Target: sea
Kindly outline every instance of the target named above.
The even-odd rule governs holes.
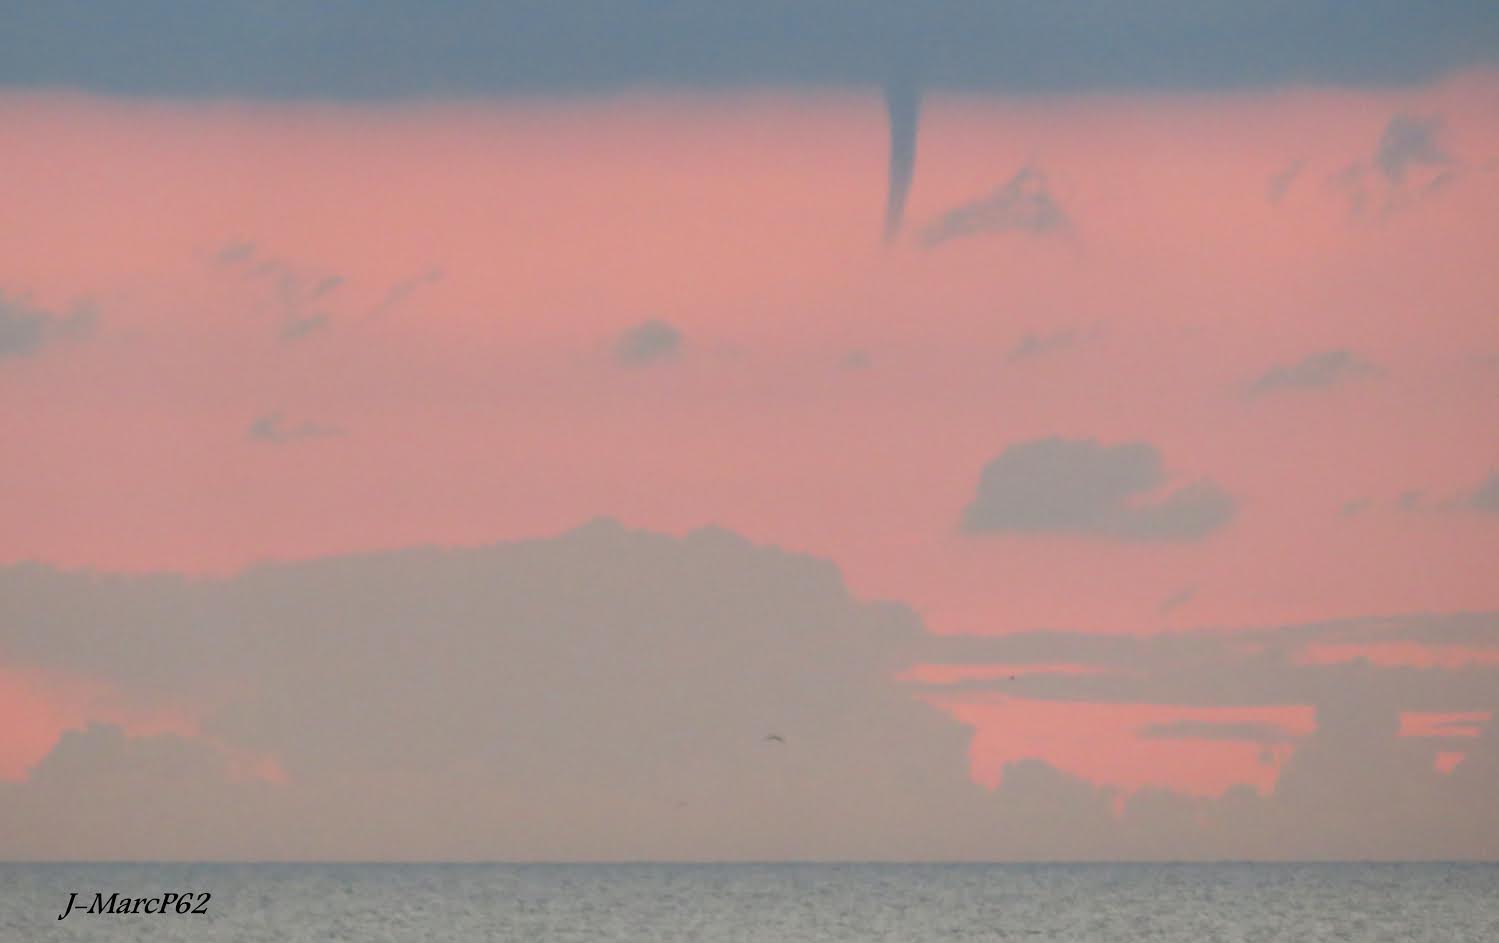
[[[257,943],[424,941],[593,941],[659,943],[893,941],[925,943],[960,941],[1230,943],[1352,941],[1499,943],[1499,864],[856,864],[47,864],[0,863],[0,941],[173,941]],[[191,893],[202,914],[166,914],[85,912],[95,893],[133,899]],[[80,908],[57,919],[75,891]]]

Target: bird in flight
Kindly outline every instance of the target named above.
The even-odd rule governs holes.
[[[768,742],[775,742],[783,744],[785,743],[785,739],[779,734],[772,733],[765,736],[763,739]]]

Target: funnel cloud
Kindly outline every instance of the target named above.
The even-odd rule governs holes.
[[[885,99],[889,121],[890,147],[887,199],[883,239],[888,243],[897,238],[903,226],[906,204],[914,173],[921,97],[920,90],[913,76],[902,74],[885,85]]]

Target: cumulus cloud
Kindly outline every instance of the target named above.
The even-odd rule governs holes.
[[[627,330],[617,339],[614,350],[616,361],[626,366],[637,367],[657,364],[669,360],[677,355],[682,345],[682,336],[680,331],[670,323],[652,318]]]
[[[1090,440],[1047,438],[1011,445],[983,468],[976,495],[965,511],[962,525],[968,533],[1072,533],[1135,540],[1197,539],[1225,526],[1235,512],[1236,500],[1211,481],[1198,481],[1150,501],[1148,496],[1167,482],[1157,448],[1144,442],[1109,445]]]
[[[91,309],[80,307],[68,315],[57,314],[34,306],[25,299],[12,297],[0,291],[0,360],[29,357],[36,354],[51,343],[85,336],[93,330],[96,319]]]
[[[7,665],[90,679],[122,697],[164,699],[194,710],[197,734],[138,737],[101,725],[68,734],[25,780],[0,786],[0,858],[488,859],[1001,858],[1490,857],[1499,849],[1499,742],[1491,722],[1463,741],[1464,761],[1448,776],[1433,770],[1433,750],[1451,748],[1451,738],[1399,738],[1400,711],[1493,711],[1499,666],[1417,669],[1303,660],[1307,647],[1325,643],[1497,644],[1495,615],[1430,616],[1134,637],[1045,632],[990,638],[929,636],[908,607],[853,599],[831,563],[760,545],[712,527],[678,539],[599,521],[558,537],[466,549],[420,549],[261,566],[229,578],[103,574],[24,564],[0,568],[0,648]],[[910,664],[940,656],[952,661],[1087,664],[1098,671],[1027,675],[1024,699],[1170,705],[1316,704],[1319,729],[1299,738],[1272,794],[1236,789],[1214,800],[1097,785],[1033,757],[1011,762],[992,793],[967,778],[968,734],[924,698],[993,696],[1000,681],[904,687],[893,678]],[[1140,736],[1271,740],[1271,730],[1166,722]],[[271,757],[283,775],[263,776],[237,758]]]
[[[1036,235],[1044,235],[1065,231],[1070,225],[1067,215],[1049,191],[1044,174],[1033,167],[1024,167],[1007,182],[986,196],[950,210],[920,231],[920,243],[929,249],[951,240],[987,233],[1020,232]]]
[[[994,673],[956,673],[953,681],[928,685],[934,699],[946,703],[1003,701],[1032,711],[1046,705],[1123,704],[1180,709],[1184,716],[1145,724],[1134,733],[1140,741],[1215,741],[1259,750],[1262,761],[1284,762],[1270,790],[1235,787],[1216,797],[1193,797],[1162,789],[1127,790],[1087,781],[1032,759],[1009,762],[995,796],[1025,851],[1065,848],[1080,857],[1363,859],[1368,858],[1491,858],[1499,844],[1499,810],[1489,797],[1499,784],[1499,727],[1492,719],[1499,704],[1499,664],[1454,660],[1445,667],[1378,663],[1361,653],[1377,647],[1499,651],[1499,613],[1413,615],[1277,626],[1161,633],[1145,637],[1060,631],[935,638],[932,646],[950,666],[1073,664],[1084,671],[1026,673],[1022,688]],[[1487,718],[1477,736],[1401,737],[1401,717],[1412,712]],[[1314,722],[1309,730],[1249,719],[1206,719],[1193,712],[1299,710],[1310,706]],[[1437,770],[1437,756],[1460,742],[1464,758],[1449,775]],[[1018,820],[1041,814],[1054,824],[1048,837]]]
[[[1240,742],[1260,750],[1261,762],[1284,762],[1270,790],[1234,787],[1214,799],[1146,789],[1130,795],[1103,785],[1091,787],[1096,796],[1124,801],[1121,812],[1087,846],[1113,845],[1118,856],[1198,857],[1210,846],[1231,858],[1489,858],[1499,846],[1499,810],[1488,797],[1499,783],[1499,726],[1491,722],[1499,699],[1499,666],[1481,659],[1453,659],[1443,668],[1432,662],[1380,662],[1366,654],[1377,649],[1499,652],[1499,613],[1470,613],[1455,615],[1423,614],[1258,628],[1163,633],[1143,638],[1058,631],[943,639],[949,663],[1074,664],[1091,670],[1027,675],[1023,695],[1031,705],[1111,703],[1178,707],[1185,717],[1146,725],[1135,733],[1142,741],[1209,740]],[[1438,770],[1439,755],[1459,741],[1449,736],[1401,736],[1402,718],[1414,712],[1451,716],[1467,712],[1487,718],[1478,736],[1462,738],[1463,759],[1449,775]],[[1309,731],[1259,721],[1203,719],[1192,712],[1285,710],[1312,705],[1315,724]],[[1019,697],[1011,687],[970,672],[960,682],[934,687],[944,699]],[[1169,834],[1174,854],[1157,844]],[[1078,803],[1078,815],[1095,806]]]
[[[223,750],[201,739],[169,734],[131,737],[118,727],[100,724],[65,732],[57,744],[22,784],[0,783],[0,811],[7,823],[7,833],[0,841],[0,850],[26,857],[57,857],[46,849],[75,849],[95,860],[180,860],[184,851],[199,852],[198,857],[248,856],[264,860],[277,857],[275,837],[256,830],[265,823],[265,809],[279,798],[275,785],[239,770]],[[191,848],[183,847],[182,832],[193,835]]]
[[[1295,363],[1275,365],[1249,385],[1249,393],[1256,396],[1280,391],[1328,389],[1356,379],[1377,377],[1383,374],[1383,370],[1348,349],[1333,349],[1312,354]]]
[[[678,540],[599,521],[557,538],[463,550],[419,550],[260,567],[228,580],[107,576],[28,566],[0,570],[0,593],[8,602],[0,640],[7,662],[94,677],[117,688],[200,706],[202,734],[229,749],[278,759],[287,782],[265,787],[279,803],[239,810],[224,770],[201,764],[178,789],[220,795],[226,815],[282,837],[281,856],[485,858],[907,856],[960,845],[961,828],[925,812],[925,803],[981,811],[987,794],[967,778],[965,731],[892,681],[926,638],[910,609],[851,599],[835,567],[708,528]],[[102,738],[90,738],[90,762],[71,763],[69,805],[86,795],[111,807],[110,766],[133,763]],[[78,858],[129,844],[129,815],[118,824],[41,854]],[[228,851],[179,828],[174,854],[243,854],[237,837]],[[28,783],[27,809],[47,805],[53,777]],[[39,853],[0,833],[0,858]]]
[[[252,421],[247,431],[248,437],[253,440],[276,444],[302,440],[326,438],[340,435],[344,432],[340,427],[308,420],[297,422],[290,421],[282,411],[275,411],[261,416]]]

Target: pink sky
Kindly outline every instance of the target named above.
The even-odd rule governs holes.
[[[1196,626],[1252,626],[1407,612],[1499,609],[1499,517],[1459,507],[1499,463],[1499,74],[1476,72],[1409,90],[1013,99],[935,97],[926,104],[909,218],[912,230],[1036,167],[1071,223],[1064,233],[990,233],[934,246],[879,244],[885,169],[883,110],[874,96],[653,96],[527,104],[332,106],[143,103],[56,95],[1,95],[0,291],[59,316],[91,309],[95,328],[1,363],[0,560],[143,572],[231,573],[251,563],[416,545],[462,546],[558,533],[598,514],[678,534],[709,523],[836,562],[856,595],[908,602],[939,635],[1061,628],[1123,634]],[[1083,536],[963,534],[958,526],[984,465],[1009,445],[1046,436],[1154,443],[1174,487],[1207,477],[1239,501],[1228,526],[1198,541],[1134,542]],[[1100,782],[1218,792],[1237,781],[1268,789],[1276,769],[1253,744],[1136,741],[1153,707],[1012,702],[954,707],[957,718],[976,725],[975,776],[993,779],[996,758],[1037,755]],[[110,713],[74,679],[29,675],[0,655],[0,776],[15,778],[70,726],[107,717],[134,729],[191,729],[191,707],[173,719]],[[1397,114],[1436,118],[1448,166],[1417,168],[1398,186],[1370,166],[1384,129]],[[1271,369],[1344,348],[1378,369],[1327,389],[1248,392]],[[613,361],[615,338],[648,318],[672,323],[685,340],[669,363],[630,368]],[[247,435],[253,421],[275,412],[339,432],[270,444]],[[1362,163],[1370,210],[1357,215],[1335,178]],[[1068,334],[1070,344],[1017,362],[1007,358],[1023,337]],[[1304,733],[1306,705],[1269,705],[1264,710]],[[297,340],[279,336],[288,317],[328,319]],[[1295,165],[1283,197],[1270,199],[1271,178]],[[237,243],[254,247],[240,262],[220,257]],[[868,369],[843,366],[859,350]]]

